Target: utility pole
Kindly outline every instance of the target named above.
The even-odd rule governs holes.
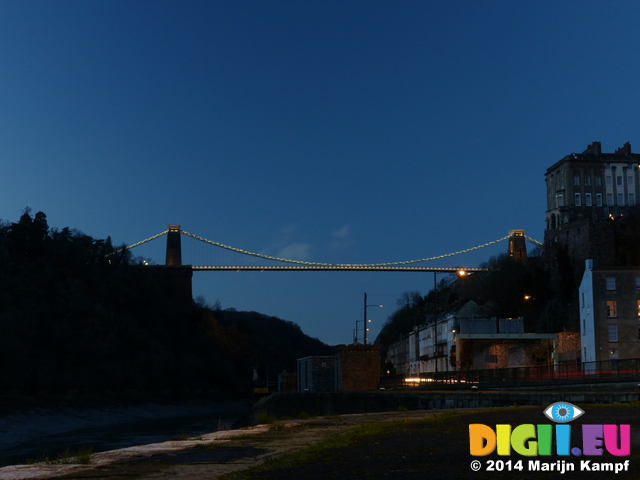
[[[364,340],[363,344],[367,346],[367,295],[365,291],[364,296],[364,312],[363,333]]]

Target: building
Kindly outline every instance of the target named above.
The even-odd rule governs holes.
[[[592,142],[584,152],[569,154],[547,169],[545,176],[546,188],[546,219],[543,254],[552,273],[552,285],[566,300],[573,295],[583,276],[585,261],[591,259],[595,268],[627,267],[631,266],[640,267],[640,243],[634,239],[640,238],[640,209],[637,204],[640,193],[640,154],[632,153],[631,146],[628,142],[613,153],[603,153],[600,142]],[[567,271],[573,272],[571,283],[567,283]]]
[[[540,358],[536,359],[535,353],[541,350],[546,352],[542,363],[558,363],[558,354],[563,353],[558,348],[558,334],[524,333],[524,319],[470,318],[462,314],[470,311],[464,307],[458,312],[453,312],[438,318],[438,322],[418,326],[405,338],[391,345],[388,351],[387,360],[393,364],[398,374],[407,375],[425,375],[460,370],[485,369],[532,366],[540,363]]]
[[[298,391],[315,393],[318,392],[332,392],[336,390],[335,356],[312,356],[308,357],[297,359],[297,371]]]
[[[592,260],[588,258],[579,291],[580,313],[580,333],[582,362],[604,361],[622,359],[640,358],[640,269],[629,267],[596,268]]]
[[[334,347],[336,352],[336,390],[344,392],[377,390],[380,380],[380,345],[362,345],[358,343],[354,343],[350,345],[338,345]]]
[[[601,221],[629,214],[632,208],[636,206],[636,202],[640,193],[638,164],[640,164],[640,154],[631,153],[631,145],[627,142],[613,153],[602,153],[600,142],[592,142],[583,153],[568,155],[550,167],[545,174],[547,207],[546,212],[546,236],[552,237],[566,225],[585,220],[592,222]]]

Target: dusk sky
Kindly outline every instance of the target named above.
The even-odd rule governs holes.
[[[449,253],[501,238],[512,229],[524,229],[531,238],[544,238],[545,170],[568,153],[581,152],[593,141],[601,141],[604,152],[612,152],[629,140],[635,153],[640,151],[640,4],[636,1],[293,1],[0,1],[0,219],[16,222],[26,206],[46,213],[50,227],[72,227],[96,238],[111,236],[114,244],[131,244],[162,231],[171,223],[211,240],[250,251],[301,260],[331,263],[376,263],[417,259]],[[386,308],[370,309],[374,338],[403,291],[432,289],[433,273],[195,272],[193,294],[238,310],[254,310],[295,322],[308,334],[331,344],[351,343],[356,320],[362,318],[363,293]],[[183,238],[184,264],[247,264],[240,256]],[[475,252],[421,264],[428,267],[474,266],[508,249],[505,241]],[[165,237],[133,250],[133,254],[164,264]]]

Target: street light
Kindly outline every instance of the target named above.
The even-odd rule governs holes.
[[[363,327],[364,335],[366,338],[366,333],[368,329],[366,326],[366,324],[364,321],[363,319],[359,319],[357,320],[356,321],[356,327],[354,331],[354,343],[357,342],[358,323],[362,322],[365,323],[365,325]],[[369,318],[368,322],[372,322],[371,318],[370,320]]]
[[[363,334],[364,340],[363,344],[367,346],[367,330],[368,332],[367,323],[367,307],[377,307],[382,309],[383,305],[368,305],[367,302],[367,295],[365,291],[364,296],[364,315]],[[357,321],[356,323],[356,339],[357,337]],[[369,323],[372,320],[368,320]]]

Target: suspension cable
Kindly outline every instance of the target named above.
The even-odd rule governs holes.
[[[169,233],[169,230],[165,230],[165,231],[133,244],[128,246],[125,246],[115,251],[117,252],[114,253],[120,253],[124,250],[131,249],[136,247],[153,240]]]
[[[529,241],[531,243],[538,246],[543,246],[543,243],[530,237],[525,235],[525,239]]]
[[[494,244],[509,238],[509,235],[493,241],[480,245],[459,251],[451,253],[427,258],[404,261],[385,263],[361,264],[336,264],[312,262],[288,259],[261,254],[240,249],[209,240],[182,230],[180,230],[181,233],[197,240],[222,248],[239,253],[265,259],[289,263],[313,266],[337,266],[360,267],[381,267],[401,265],[405,265],[413,263],[425,262],[444,258],[472,251]]]

